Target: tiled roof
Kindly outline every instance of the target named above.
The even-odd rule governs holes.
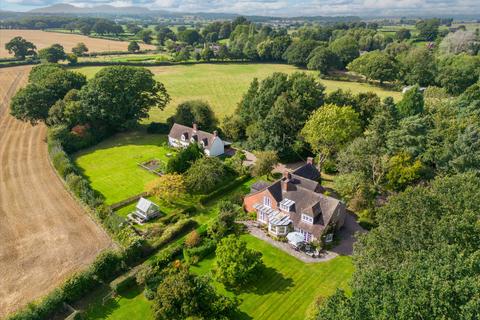
[[[329,223],[334,213],[338,206],[343,205],[339,200],[320,193],[321,188],[318,182],[299,175],[294,172],[300,172],[301,174],[314,173],[312,168],[317,169],[311,164],[306,164],[295,171],[287,177],[283,177],[263,189],[268,190],[278,204],[285,202],[293,202],[294,205],[289,213],[289,217],[296,228],[300,228],[311,233],[318,238],[321,235],[324,229]],[[302,213],[313,218],[313,224],[302,221],[301,217]],[[310,169],[301,169],[306,167]]]
[[[182,135],[185,135],[186,141],[193,137],[196,141],[203,142],[204,148],[210,149],[212,145],[214,140],[218,137],[211,133],[206,132],[201,130],[194,130],[194,128],[179,124],[175,123],[170,130],[169,137],[179,140],[181,140]]]
[[[313,163],[306,163],[306,164],[296,169],[292,172],[292,174],[300,176],[306,178],[310,180],[318,180],[320,177],[320,173],[316,167]]]

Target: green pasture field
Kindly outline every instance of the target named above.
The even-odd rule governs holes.
[[[249,247],[262,252],[265,268],[254,283],[235,292],[227,291],[220,283],[214,282],[214,286],[222,293],[232,297],[236,296],[240,302],[240,313],[236,319],[275,320],[285,318],[292,320],[303,320],[307,309],[317,296],[326,297],[334,293],[337,288],[342,288],[348,291],[348,282],[353,272],[353,265],[350,257],[338,257],[330,261],[312,264],[306,264],[265,242],[250,235],[243,235],[242,239],[246,241]],[[153,319],[151,308],[152,303],[144,298],[142,291],[135,287],[124,292],[120,292],[119,296],[103,305],[100,298],[87,310],[86,319],[92,320],[97,319],[123,320],[134,319],[141,315],[141,319]],[[191,271],[197,274],[209,274],[214,261],[213,257],[201,261],[198,265],[191,267]]]
[[[224,116],[232,114],[243,95],[247,90],[253,78],[263,79],[276,72],[292,73],[298,71],[310,73],[317,76],[316,72],[303,70],[291,65],[279,64],[231,63],[233,64],[201,64],[149,67],[154,74],[156,79],[164,83],[173,100],[163,111],[156,109],[151,111],[149,121],[164,121],[173,114],[177,105],[187,100],[198,99],[207,101],[212,107],[217,117],[221,120]],[[392,96],[398,101],[401,97],[401,93],[382,88],[365,83],[329,80],[318,80],[326,86],[326,91],[330,92],[339,89],[350,90],[354,93],[373,91],[382,98]],[[75,69],[90,78],[102,67],[82,67]]]
[[[84,175],[91,183],[92,188],[102,194],[105,198],[107,204],[112,204],[123,200],[144,191],[145,185],[156,178],[157,176],[138,166],[138,164],[152,159],[157,159],[161,161],[167,161],[167,154],[174,152],[166,145],[167,140],[165,135],[148,134],[138,131],[120,134],[103,141],[94,147],[83,150],[74,155],[74,160],[77,166],[82,170]]]

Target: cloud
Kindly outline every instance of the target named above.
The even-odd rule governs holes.
[[[274,15],[285,16],[314,15],[381,15],[388,16],[411,15],[438,15],[471,14],[480,11],[480,0],[474,0],[115,0],[111,1],[103,0],[63,0],[0,0],[5,4],[2,9],[8,9],[13,7],[26,9],[65,2],[82,6],[92,6],[102,4],[109,4],[120,6],[138,5],[154,9],[168,10],[178,12],[222,12],[255,15]]]

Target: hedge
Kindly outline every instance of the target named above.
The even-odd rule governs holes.
[[[246,176],[241,176],[236,178],[236,179],[229,183],[217,189],[211,193],[200,197],[199,202],[203,205],[207,204],[210,201],[232,190],[233,190],[251,178],[249,175],[244,175]]]
[[[155,122],[151,122],[146,129],[147,133],[152,134],[168,134],[170,130],[170,126],[169,125],[165,123]]]
[[[201,260],[214,252],[217,246],[217,244],[215,240],[206,238],[200,246],[186,249],[184,251],[189,257],[196,256]]]
[[[24,61],[12,61],[4,62],[0,63],[0,68],[15,67],[15,66],[30,65],[39,64],[40,62],[39,60],[35,60],[31,61],[26,60]]]
[[[26,308],[16,313],[8,318],[10,320],[40,320],[52,318],[54,314],[62,309],[64,303],[72,303],[99,286],[103,282],[116,276],[125,271],[128,266],[124,262],[124,251],[106,251],[98,257],[88,269],[82,272],[78,273],[66,280],[63,284],[37,303],[32,303]]]
[[[174,225],[168,226],[158,240],[151,242],[152,248],[157,249],[162,247],[173,240],[178,236],[183,233],[192,229],[197,226],[197,222],[192,219],[183,219],[178,221]]]

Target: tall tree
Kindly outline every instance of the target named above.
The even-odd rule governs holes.
[[[43,59],[50,63],[56,63],[60,60],[64,60],[66,59],[66,55],[63,47],[59,44],[53,44],[52,46],[39,50],[39,54],[38,54],[40,59]]]
[[[214,275],[217,280],[228,286],[238,286],[247,282],[255,278],[256,273],[263,264],[261,257],[263,257],[261,253],[252,249],[247,248],[246,242],[238,238],[234,235],[230,235],[227,237],[222,239],[218,245],[216,251],[216,258],[214,266]]]
[[[474,319],[478,316],[479,304],[477,293],[480,289],[480,283],[475,280],[478,276],[478,256],[480,252],[480,227],[477,214],[480,210],[480,179],[471,173],[449,177],[440,177],[430,186],[412,188],[393,198],[377,212],[378,227],[366,234],[359,236],[354,257],[355,269],[351,295],[339,292],[327,299],[319,311],[319,319],[325,320],[370,319],[387,319],[394,318],[399,320],[416,319]]]
[[[436,72],[437,68],[436,62],[432,50],[425,48],[414,48],[409,51],[400,55],[399,58],[401,70],[401,77],[406,84],[413,85],[427,86],[432,85],[435,83]]]
[[[53,67],[49,65],[40,65],[31,70],[30,81],[26,87],[19,90],[12,100],[11,105],[11,114],[17,118],[24,121],[28,121],[33,124],[47,119],[50,109],[58,100],[63,99],[67,92],[73,89],[79,89],[86,84],[86,77],[78,73],[66,70],[60,67]]]
[[[315,111],[310,117],[301,131],[301,134],[312,149],[318,156],[318,162],[319,170],[321,170],[324,163],[329,157],[333,155],[354,138],[361,133],[360,120],[357,113],[350,107],[341,107],[331,104],[327,104]]]
[[[440,22],[438,19],[434,18],[433,19],[421,20],[416,23],[416,27],[419,32],[419,38],[420,38],[426,41],[434,41],[437,37],[439,30]]]
[[[110,131],[114,131],[134,125],[140,120],[148,117],[150,109],[155,107],[162,110],[170,100],[170,98],[163,84],[155,80],[153,74],[150,70],[144,68],[127,66],[113,66],[104,68],[97,73],[80,92],[81,107],[85,114],[89,115],[89,123],[93,126],[103,127]]]
[[[10,41],[5,44],[5,49],[11,54],[13,51],[15,58],[19,59],[24,60],[26,56],[32,56],[36,55],[36,47],[34,44],[19,36],[12,38]]]
[[[380,81],[380,85],[385,81],[391,81],[396,79],[398,75],[398,68],[397,63],[392,57],[385,53],[380,51],[373,51],[364,54],[351,62],[347,67],[349,70],[354,71],[361,74],[365,76],[367,80],[371,79]]]
[[[199,100],[191,100],[180,103],[177,107],[174,115],[167,119],[167,121],[171,126],[174,123],[190,126],[194,123],[196,123],[199,129],[206,131],[211,131],[215,130],[218,124],[218,121],[212,109],[207,102]]]
[[[424,100],[423,95],[418,86],[413,86],[415,87],[409,89],[404,95],[401,101],[397,105],[398,112],[401,117],[407,117],[416,115],[422,113],[424,109]]]
[[[190,318],[209,319],[232,319],[236,310],[236,302],[228,298],[217,293],[214,288],[209,282],[209,279],[204,277],[198,277],[190,273],[187,268],[182,267],[177,271],[173,271],[165,277],[158,287],[156,297],[152,307],[156,320],[181,320]]]
[[[80,56],[89,51],[89,50],[86,45],[82,42],[81,42],[76,45],[76,46],[72,48],[72,53],[73,53],[78,56]]]
[[[331,43],[329,47],[339,58],[341,62],[343,67],[346,67],[348,64],[359,56],[359,47],[357,42],[354,37],[348,36],[344,36],[335,40]]]

